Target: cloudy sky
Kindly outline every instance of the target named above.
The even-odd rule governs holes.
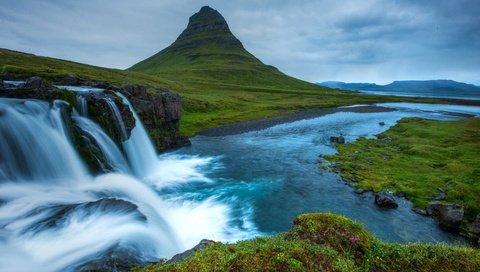
[[[346,0],[284,0],[280,1],[266,0],[211,1],[191,0],[81,0],[1,0],[0,17],[0,47],[107,67],[126,68],[170,45],[186,26],[190,15],[198,11],[201,6],[208,5],[220,11],[226,19],[233,33],[243,42],[245,47],[265,63],[274,65],[287,74],[313,82],[336,80],[351,82],[366,82],[387,83],[394,80],[413,79],[452,79],[480,85],[480,0]]]

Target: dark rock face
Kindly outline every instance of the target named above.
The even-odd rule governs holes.
[[[464,208],[462,205],[454,204],[446,204],[439,207],[438,220],[441,228],[450,231],[454,231],[454,232],[458,231],[459,228],[463,220],[464,214]]]
[[[201,240],[199,244],[198,244],[194,247],[193,248],[186,251],[185,252],[174,255],[167,263],[171,263],[180,262],[186,259],[191,256],[197,251],[201,250],[212,244],[216,243],[215,241],[211,240],[210,240],[205,239]]]
[[[182,101],[180,96],[167,90],[138,85],[125,85],[119,88],[115,86],[111,88],[122,93],[129,99],[143,123],[158,150],[165,150],[184,146],[190,144],[188,138],[179,134],[179,122],[181,117]]]
[[[395,196],[403,198],[407,198],[407,195],[405,191],[403,191],[399,190],[401,191],[396,191],[394,194]]]
[[[469,227],[469,231],[475,234],[479,235],[480,233],[480,214],[478,214],[473,222],[471,223]]]
[[[331,142],[338,144],[345,144],[345,138],[342,136],[331,136],[330,139]]]
[[[64,98],[61,91],[56,90],[46,81],[39,77],[31,77],[24,83],[15,88],[9,88],[13,86],[7,86],[6,87],[4,83],[0,88],[0,97],[12,98],[25,99],[35,99],[52,101],[56,99],[60,99]]]
[[[399,207],[395,199],[392,195],[391,193],[384,191],[380,192],[375,194],[375,204],[382,208],[390,209]]]

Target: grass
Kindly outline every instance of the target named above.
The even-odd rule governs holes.
[[[291,113],[307,108],[332,107],[361,103],[393,102],[456,103],[466,103],[469,101],[432,99],[408,98],[356,94],[349,91],[335,90],[319,86],[289,77],[281,73],[273,67],[257,63],[259,68],[255,69],[247,65],[234,65],[220,61],[214,61],[216,69],[206,69],[208,65],[201,65],[194,69],[155,71],[151,73],[119,70],[99,67],[18,52],[0,48],[0,73],[11,72],[21,78],[37,75],[53,81],[60,81],[63,77],[72,75],[87,80],[99,81],[114,84],[141,84],[167,88],[178,93],[182,96],[184,103],[183,115],[180,126],[182,134],[191,136],[202,130],[227,124]],[[206,63],[203,59],[200,63]],[[196,61],[202,58],[198,57]]]
[[[216,243],[201,251],[197,251],[193,256],[179,263],[168,264],[163,261],[149,266],[135,268],[134,271],[154,272],[159,271],[291,271],[429,271],[480,271],[480,251],[472,248],[439,244],[417,243],[407,244],[385,243],[376,238],[366,231],[363,226],[341,216],[326,213],[302,214],[295,219],[293,227],[290,231],[275,236],[239,242],[235,244],[228,244]]]
[[[344,179],[357,181],[356,186],[365,190],[378,191],[385,190],[404,191],[416,207],[424,208],[439,192],[439,188],[447,193],[445,203],[459,203],[465,206],[465,216],[468,221],[472,220],[480,211],[480,118],[468,118],[457,121],[440,121],[415,118],[404,118],[387,131],[379,135],[377,139],[369,139],[361,138],[354,142],[346,145],[338,145],[338,154],[324,157],[333,163],[341,171],[341,175]],[[391,141],[381,140],[389,137]]]

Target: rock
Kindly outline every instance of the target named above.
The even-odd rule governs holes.
[[[2,79],[0,79],[0,89],[3,89],[4,87],[4,83]]]
[[[480,235],[480,212],[476,217],[474,221],[469,225],[469,231],[478,235]]]
[[[441,228],[445,230],[456,232],[459,228],[463,220],[464,214],[464,208],[462,205],[456,204],[446,204],[439,207],[438,220]]]
[[[342,136],[335,137],[337,136],[331,136],[330,139],[331,142],[339,144],[345,144],[345,138]]]
[[[186,251],[185,252],[174,255],[171,259],[166,262],[168,263],[173,263],[180,262],[188,258],[193,255],[196,251],[202,250],[208,246],[212,244],[217,243],[215,241],[206,239],[202,239],[204,240],[201,240],[199,244],[198,244],[194,247],[193,248]]]
[[[52,86],[40,77],[31,77],[24,83],[19,86],[20,89],[38,89],[43,90],[51,87]]]
[[[354,193],[355,192],[357,194],[362,194],[366,191],[362,190],[364,189],[359,188],[355,189]]]
[[[398,206],[397,202],[396,201],[393,196],[389,192],[385,191],[381,191],[383,192],[376,193],[375,196],[375,202],[379,207],[388,209],[397,208]]]
[[[396,197],[407,198],[407,195],[405,191],[399,190],[400,191],[396,191],[394,194]]]
[[[412,211],[423,216],[428,216],[430,215],[426,209],[414,208],[412,208]]]
[[[186,137],[179,134],[179,122],[181,117],[182,101],[181,97],[177,94],[169,91],[165,89],[155,88],[147,86],[137,85],[124,85],[120,87],[113,86],[108,88],[119,91],[128,97],[145,126],[158,150],[164,150],[189,145],[191,141]]]
[[[380,127],[381,126],[384,126],[385,124],[385,122],[381,121],[383,122],[379,122]]]
[[[434,215],[438,214],[440,208],[443,204],[439,201],[431,201],[433,202],[428,202],[428,205],[426,210],[429,215]]]

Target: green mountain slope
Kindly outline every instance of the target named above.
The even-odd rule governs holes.
[[[209,7],[203,7],[199,12],[191,16],[187,27],[173,44],[151,57],[132,66],[129,70],[157,75],[167,78],[180,78],[185,81],[195,83],[212,82],[264,87],[292,87],[304,89],[319,89],[311,84],[288,76],[280,72],[277,68],[264,64],[245,49],[240,41],[232,34],[226,21],[219,12]]]

